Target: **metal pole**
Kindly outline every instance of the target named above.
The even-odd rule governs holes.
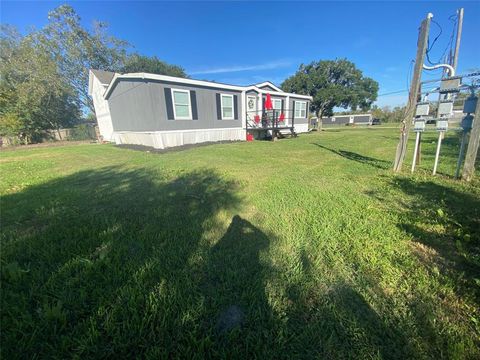
[[[456,37],[455,50],[453,58],[453,63],[452,65],[456,72],[457,69],[459,52],[461,38],[463,25],[464,8],[459,8],[461,9],[457,10],[458,18],[457,33]]]
[[[419,142],[420,136],[420,132],[417,132],[416,135],[415,147],[413,156],[413,160],[411,170],[412,174],[414,172],[417,158],[417,154]]]
[[[455,174],[455,178],[459,178],[460,170],[461,165],[463,160],[465,146],[467,135],[467,131],[463,131],[459,155],[456,168]]]
[[[436,153],[435,158],[434,166],[433,171],[433,175],[436,175],[437,168],[438,164],[440,151],[442,139],[442,135],[443,131],[442,130],[439,134],[437,145]]]
[[[409,98],[400,134],[399,145],[398,143],[394,165],[394,171],[400,173],[407,149],[408,136],[417,102],[421,79],[421,75],[426,51],[431,19],[434,16],[430,13],[428,13],[427,18],[422,21],[418,38],[415,65],[412,81],[409,93]]]

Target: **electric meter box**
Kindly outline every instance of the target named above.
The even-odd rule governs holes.
[[[439,131],[447,131],[448,127],[448,120],[443,120],[443,119],[441,120],[437,120],[436,125],[436,130]]]
[[[466,113],[475,113],[478,99],[477,97],[470,97],[465,100],[464,105],[463,112]]]
[[[472,129],[473,121],[473,116],[471,115],[466,115],[462,120],[460,125],[463,129],[463,130],[467,132],[471,130]]]
[[[440,93],[446,92],[450,92],[447,90],[452,90],[457,91],[457,90],[460,86],[460,78],[456,78],[454,79],[445,79],[441,81],[440,88]]]
[[[418,103],[416,107],[416,112],[415,116],[428,116],[430,108],[429,107],[429,103],[427,102],[423,103]]]
[[[416,119],[414,122],[414,132],[421,132],[425,131],[425,120],[420,120]]]
[[[439,103],[438,112],[439,116],[448,116],[452,115],[453,111],[453,101],[448,101],[446,102],[441,102]]]

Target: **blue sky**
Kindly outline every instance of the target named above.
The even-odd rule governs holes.
[[[355,63],[364,73],[380,83],[379,95],[401,90],[406,92],[379,97],[378,105],[396,105],[406,102],[407,79],[411,61],[415,56],[418,25],[428,12],[432,12],[436,21],[441,25],[443,32],[432,51],[432,61],[440,56],[448,42],[452,29],[452,22],[448,19],[460,6],[465,8],[464,25],[458,72],[466,72],[474,68],[480,68],[480,54],[478,36],[480,32],[480,1],[409,1],[367,2],[363,1],[309,2],[155,2],[107,1],[17,2],[1,1],[1,22],[17,26],[22,31],[26,31],[30,26],[41,27],[47,22],[47,12],[62,3],[68,3],[73,6],[81,17],[85,26],[90,26],[94,19],[109,22],[111,34],[130,42],[138,52],[148,55],[155,55],[168,62],[182,66],[194,78],[237,84],[250,84],[267,80],[280,84],[285,78],[294,73],[300,64],[323,59],[347,58]],[[431,37],[437,36],[438,28],[432,24]],[[423,78],[438,77],[438,73],[425,74]]]

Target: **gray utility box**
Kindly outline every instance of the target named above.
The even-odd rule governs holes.
[[[457,92],[459,91],[460,83],[460,78],[448,79],[449,78],[442,80],[440,86],[440,93],[444,93]]]
[[[464,105],[463,112],[466,113],[475,113],[478,99],[477,97],[470,97],[465,100]]]
[[[416,119],[414,122],[414,127],[413,131],[416,132],[421,132],[425,131],[425,120],[420,119]]]
[[[461,124],[461,128],[462,126],[463,130],[467,132],[471,130],[472,129],[473,121],[473,116],[471,115],[467,115],[462,119]]]
[[[453,101],[443,101],[439,103],[438,114],[440,116],[451,116],[453,112]]]
[[[447,131],[448,129],[448,120],[439,119],[436,123],[436,130],[439,131]]]
[[[415,116],[428,116],[430,108],[429,103],[427,102],[418,102],[416,108],[416,112]]]

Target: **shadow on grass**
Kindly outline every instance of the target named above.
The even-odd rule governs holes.
[[[341,279],[326,292],[318,291],[309,257],[302,253],[302,275],[296,283],[286,286],[267,255],[275,238],[238,215],[233,216],[227,230],[220,218],[228,218],[241,207],[242,201],[237,195],[237,184],[208,170],[185,173],[172,180],[162,178],[162,174],[143,170],[106,169],[81,172],[2,198],[2,328],[2,351],[5,358],[63,358],[75,356],[86,358],[224,358],[229,356],[238,358],[347,357],[359,354],[364,357],[406,358],[412,355],[401,328],[387,323],[356,289]],[[285,295],[273,296],[266,287],[273,281],[279,285],[275,290]],[[277,301],[289,304],[279,313]]]
[[[299,358],[323,358],[327,359],[360,358],[376,358],[395,359],[414,358],[415,354],[400,324],[393,324],[377,313],[366,300],[362,294],[354,288],[349,281],[339,279],[336,283],[326,286],[307,286],[300,284],[294,284],[287,289],[288,296],[293,305],[288,315],[288,327],[296,336],[296,341],[290,343],[292,354],[301,354]],[[302,253],[301,258],[304,282],[309,283],[318,276],[311,264],[309,257],[306,253]],[[371,284],[377,284],[374,279]]]
[[[371,166],[376,168],[383,169],[387,169],[391,167],[391,162],[367,156],[361,155],[357,153],[349,151],[332,149],[317,143],[312,143],[312,144],[321,148],[329,151],[335,154],[350,160]]]
[[[162,174],[139,170],[123,171],[108,167],[102,170],[81,172],[2,198],[2,325],[10,331],[2,331],[2,353],[24,357],[48,357],[54,354],[59,357],[74,353],[84,356],[104,357],[114,355],[131,357],[151,340],[166,353],[173,352],[172,335],[182,339],[182,313],[196,301],[193,296],[183,295],[193,284],[195,278],[190,276],[195,264],[189,264],[191,256],[198,248],[205,233],[216,228],[215,215],[225,209],[234,209],[241,202],[235,194],[236,184],[206,170],[184,174],[172,181],[161,180]]]

